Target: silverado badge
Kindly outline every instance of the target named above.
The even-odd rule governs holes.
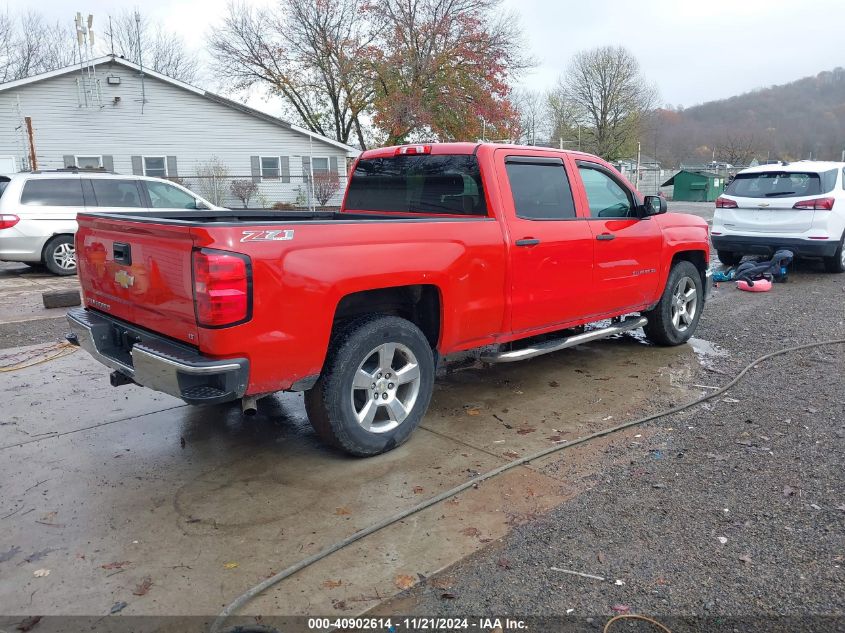
[[[115,282],[120,286],[125,289],[127,289],[133,285],[135,280],[134,276],[128,274],[125,270],[121,269],[115,275]]]

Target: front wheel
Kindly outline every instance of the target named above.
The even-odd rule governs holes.
[[[76,274],[77,269],[75,249],[73,236],[69,235],[60,235],[51,239],[45,247],[43,255],[43,262],[46,267],[51,273],[64,276]]]
[[[827,272],[836,273],[841,273],[845,272],[845,233],[839,243],[838,247],[835,253],[832,257],[824,257],[824,265]]]
[[[647,338],[656,344],[666,346],[680,345],[690,339],[696,330],[703,305],[703,287],[701,275],[695,265],[687,261],[679,261],[671,269],[665,289],[657,306],[643,315],[649,319],[644,329]]]
[[[309,419],[316,432],[324,441],[355,456],[372,456],[391,450],[406,441],[419,424],[429,405],[434,383],[434,364],[432,351],[424,334],[411,322],[394,316],[375,316],[355,320],[341,329],[333,338],[323,371],[315,386],[305,394],[305,404]]]

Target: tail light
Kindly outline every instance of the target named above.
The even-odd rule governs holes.
[[[432,149],[432,145],[411,145],[407,146],[398,147],[395,152],[395,155],[418,155],[431,154]]]
[[[0,214],[0,230],[13,227],[21,220],[18,216],[11,214]]]
[[[832,197],[820,198],[800,201],[794,204],[793,209],[818,210],[832,210],[836,199]]]
[[[715,202],[716,208],[738,208],[738,204],[733,200],[723,197],[718,197]]]
[[[248,320],[251,316],[251,267],[249,258],[245,255],[208,249],[193,251],[194,298],[197,322],[200,326],[215,328],[234,325]]]

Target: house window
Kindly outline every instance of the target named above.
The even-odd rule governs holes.
[[[280,177],[280,161],[279,157],[261,157],[261,175],[264,180],[278,180]]]
[[[75,158],[76,167],[82,169],[99,169],[103,167],[102,156],[91,156],[93,155],[85,156],[77,155]]]
[[[167,177],[166,157],[162,156],[155,157],[145,156],[143,159],[144,175],[152,177],[165,178]]]
[[[312,169],[314,174],[325,173],[329,173],[329,158],[325,157],[314,157],[312,160]]]

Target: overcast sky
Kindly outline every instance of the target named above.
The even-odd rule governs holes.
[[[531,53],[539,64],[518,82],[525,88],[543,90],[552,86],[566,67],[570,56],[578,50],[606,44],[623,44],[637,56],[647,77],[658,86],[663,103],[687,106],[797,79],[845,64],[845,48],[842,43],[845,20],[845,0],[611,0],[575,3],[562,0],[504,0],[505,7],[519,17]],[[202,50],[209,30],[225,13],[227,0],[146,0],[142,3],[101,0],[41,0],[36,4],[21,0],[12,0],[7,6],[14,11],[30,7],[71,24],[74,12],[93,13],[100,35],[105,32],[109,14],[140,6],[142,12],[183,36],[188,45]],[[253,5],[271,4],[273,0],[254,0]],[[215,90],[213,83],[202,87]]]

